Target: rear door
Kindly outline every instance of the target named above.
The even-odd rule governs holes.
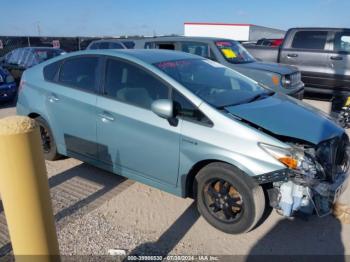
[[[297,66],[302,74],[302,80],[305,84],[306,87],[329,88],[329,81],[332,77],[332,73],[328,66],[328,60],[329,44],[327,40],[329,39],[328,32],[325,30],[298,30],[291,33],[290,41],[285,43],[280,55],[280,63]]]
[[[128,177],[135,177],[142,178],[172,185],[176,185],[178,175],[179,155],[179,147],[181,120],[176,125],[172,125],[165,119],[159,117],[151,111],[151,103],[158,99],[168,99],[170,95],[170,87],[148,71],[132,63],[114,58],[107,58],[106,64],[103,94],[97,98],[97,136],[99,147],[99,160],[109,166],[116,172]]]
[[[97,56],[83,55],[68,58],[63,61],[58,72],[53,81],[48,83],[48,91],[46,95],[46,109],[48,113],[49,123],[53,130],[54,136],[60,152],[66,154],[87,159],[97,159],[96,128],[96,103],[99,78],[100,58]]]
[[[332,51],[328,55],[328,61],[330,70],[334,75],[332,83],[333,88],[340,90],[345,90],[350,91],[350,31],[334,31],[332,34]]]

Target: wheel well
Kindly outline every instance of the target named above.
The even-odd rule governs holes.
[[[203,160],[197,163],[193,166],[189,172],[186,177],[186,197],[194,198],[195,197],[194,190],[195,177],[201,169],[205,167],[207,165],[214,162],[224,162],[222,161],[213,159],[209,159],[207,160]]]
[[[27,116],[33,119],[39,117],[40,115],[36,113],[31,113]]]

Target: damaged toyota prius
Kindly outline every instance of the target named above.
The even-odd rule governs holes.
[[[348,178],[348,148],[349,140],[344,130],[323,113],[297,100],[278,93],[218,63],[189,54],[171,51],[155,50],[92,50],[69,54],[38,65],[26,71],[22,79],[17,107],[18,114],[35,118],[40,127],[44,153],[48,160],[58,159],[62,155],[74,157],[104,169],[183,197],[196,198],[199,211],[210,224],[226,233],[242,233],[253,229],[262,218],[265,209],[270,205],[282,215],[288,217],[299,214],[324,216],[330,213],[333,204],[345,189]]]

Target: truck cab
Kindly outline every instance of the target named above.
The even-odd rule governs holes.
[[[301,80],[300,73],[295,67],[257,61],[239,42],[229,39],[209,37],[178,37],[163,37],[147,38],[140,40],[135,40],[135,48],[146,49],[163,49],[186,52],[204,57],[224,65],[280,93],[292,96],[299,99],[303,99],[304,85]]]

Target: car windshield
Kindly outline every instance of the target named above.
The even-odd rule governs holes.
[[[58,49],[38,49],[34,51],[34,52],[36,56],[39,61],[39,63],[55,57],[60,55],[63,51],[64,50]]]
[[[261,86],[254,81],[220,64],[207,59],[185,59],[187,60],[166,61],[154,64],[154,65],[209,104],[217,108],[222,108],[250,102],[272,95],[274,92]]]
[[[216,46],[227,61],[234,64],[246,63],[250,63],[255,61],[254,57],[240,44],[238,42],[232,41],[228,41],[224,40],[226,41],[216,41],[215,44]]]

